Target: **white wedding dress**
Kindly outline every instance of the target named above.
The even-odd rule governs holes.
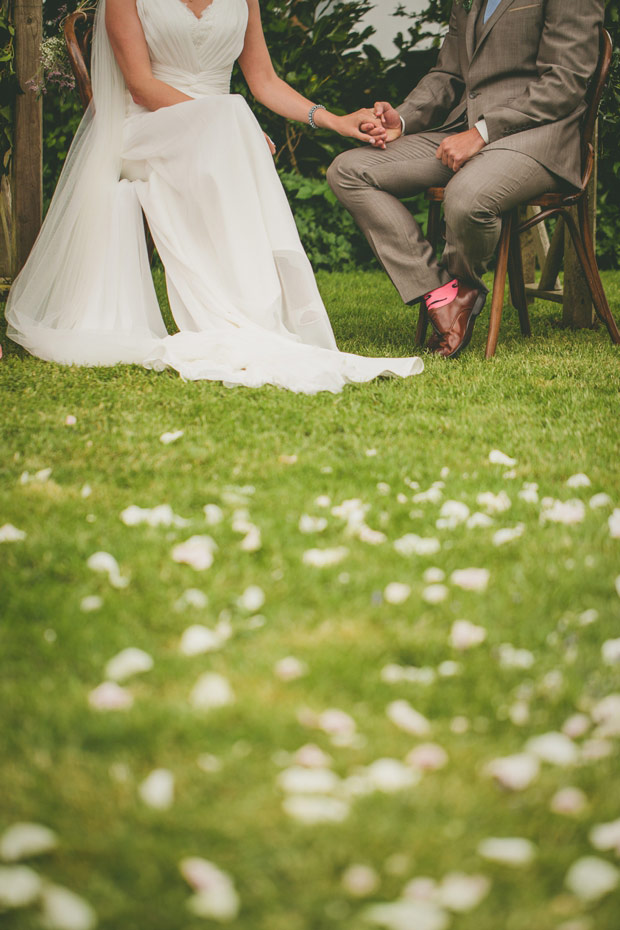
[[[199,19],[181,0],[138,0],[137,5],[150,53],[154,75],[195,99],[151,112],[135,104],[126,89],[106,36],[101,0],[97,16],[93,55],[94,101],[80,126],[43,228],[23,272],[15,281],[7,307],[10,337],[41,358],[68,364],[93,365],[132,362],[156,369],[173,368],[188,380],[209,379],[232,385],[258,386],[268,383],[299,392],[338,391],[348,382],[365,382],[385,373],[407,377],[424,370],[420,358],[368,358],[340,352],[262,131],[242,96],[230,94],[231,70],[243,47],[248,15],[247,0],[214,0]],[[155,295],[146,252],[141,207],[165,268],[169,302],[179,333],[167,336]]]

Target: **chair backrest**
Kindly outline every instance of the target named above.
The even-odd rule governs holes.
[[[589,84],[588,91],[586,96],[587,108],[583,118],[582,127],[582,164],[586,167],[591,157],[594,134],[602,96],[609,77],[613,51],[613,45],[609,32],[601,26],[600,35],[599,57],[596,70]]]
[[[92,99],[92,87],[89,70],[94,14],[89,12],[79,10],[69,15],[64,24],[64,34],[68,57],[76,82],[77,88],[84,110],[86,110]]]

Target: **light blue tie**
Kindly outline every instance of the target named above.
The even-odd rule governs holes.
[[[499,6],[503,0],[488,0],[484,16],[483,23],[485,24],[490,18]]]

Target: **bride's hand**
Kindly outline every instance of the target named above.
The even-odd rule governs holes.
[[[275,144],[268,134],[263,131],[263,134],[268,145],[271,155],[275,156],[276,152],[276,148]]]

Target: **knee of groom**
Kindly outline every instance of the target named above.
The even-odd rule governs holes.
[[[342,153],[336,157],[328,169],[326,177],[329,184],[335,195],[341,200],[346,199],[347,191],[358,188],[363,182],[358,164],[359,158],[359,150],[353,149]]]

